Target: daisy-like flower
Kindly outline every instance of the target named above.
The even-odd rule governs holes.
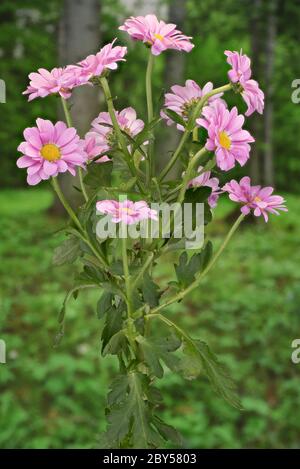
[[[151,210],[146,201],[141,201],[135,202],[128,200],[121,202],[113,200],[101,200],[96,203],[97,211],[103,214],[107,214],[111,216],[111,221],[115,223],[119,223],[121,222],[128,225],[134,224],[147,219],[152,219],[157,221],[158,219],[157,211],[152,209]]]
[[[213,90],[213,84],[210,82],[206,83],[202,89],[194,80],[187,80],[184,86],[176,85],[172,86],[171,89],[172,93],[167,93],[165,96],[165,108],[169,109],[175,112],[179,115],[185,120],[187,121],[191,111],[201,98]],[[174,124],[173,120],[168,117],[162,109],[161,116],[166,120],[168,125]],[[224,93],[220,93],[209,98],[208,103],[209,104],[216,100],[220,99],[223,94]],[[184,131],[183,125],[177,124],[177,128],[182,131]]]
[[[87,155],[88,159],[92,160],[98,156],[101,152],[100,148],[99,150],[99,145],[97,145],[95,135],[94,137],[87,134],[85,137],[85,139],[81,141],[83,149]],[[110,161],[110,159],[105,155],[95,160],[95,163],[104,163]]]
[[[263,91],[259,88],[259,84],[254,79],[250,79],[245,81],[243,80],[239,81],[242,88],[241,94],[244,100],[247,105],[247,110],[245,113],[246,116],[250,116],[253,112],[257,111],[259,114],[263,114],[264,104],[264,95]]]
[[[96,156],[107,151],[111,150],[116,143],[115,133],[113,129],[111,118],[108,112],[101,112],[97,118],[92,123],[92,127],[86,136],[86,140],[94,139],[93,155]],[[144,123],[141,119],[137,119],[136,111],[132,107],[128,107],[119,112],[115,111],[118,123],[121,129],[130,136],[133,137],[142,131],[144,127]]]
[[[211,177],[211,171],[206,171],[194,178],[189,182],[188,187],[199,187],[204,186],[209,187],[213,190],[212,191],[208,199],[208,203],[211,208],[212,208],[216,207],[219,196],[222,192],[219,185],[219,179],[215,177]],[[203,169],[203,167],[199,165],[198,170],[199,174]]]
[[[228,72],[228,76],[231,82],[236,84],[239,86],[239,90],[247,106],[246,116],[250,116],[253,112],[257,111],[258,113],[262,114],[264,107],[264,92],[259,88],[259,84],[255,80],[251,79],[251,62],[249,57],[241,52],[225,50],[224,54],[227,56],[227,63],[231,65],[232,69]]]
[[[120,61],[125,61],[124,57],[127,52],[127,47],[118,46],[114,46],[116,39],[113,42],[106,45],[95,55],[90,55],[80,62],[78,63],[80,71],[80,78],[82,84],[87,83],[91,78],[100,76],[107,70],[116,70],[118,66],[117,63]]]
[[[241,179],[239,183],[233,179],[223,187],[223,191],[229,193],[229,197],[232,201],[237,202],[242,204],[241,211],[244,215],[248,215],[252,209],[255,216],[263,216],[266,223],[268,220],[268,212],[274,214],[279,215],[278,210],[284,211],[288,211],[285,205],[285,201],[282,196],[272,195],[274,189],[271,187],[265,187],[263,188],[259,185],[251,186],[250,178],[246,176]]]
[[[156,16],[152,14],[149,14],[145,16],[131,17],[125,21],[124,25],[120,26],[119,29],[128,33],[132,39],[141,41],[152,47],[151,48],[152,55],[158,55],[162,52],[168,49],[173,49],[188,52],[190,52],[194,46],[190,41],[191,37],[186,36],[180,31],[176,29],[176,25],[170,23],[168,24],[163,21],[159,21]]]
[[[207,129],[208,133],[208,138],[205,146],[208,151],[214,151],[216,155],[216,161],[219,168],[225,171],[232,169],[235,165],[236,160],[242,167],[249,158],[250,147],[250,143],[254,142],[254,139],[248,131],[242,129],[244,121],[244,116],[238,114],[236,106],[229,111],[223,103],[218,101],[205,107],[202,112],[202,117],[196,121],[199,125]]]
[[[228,76],[231,82],[234,83],[240,82],[241,79],[246,80],[250,79],[251,75],[251,62],[249,57],[241,52],[225,50],[224,53],[227,57],[227,63],[232,66],[232,69],[228,72]]]
[[[29,95],[28,100],[29,101],[39,97],[43,98],[51,94],[58,94],[67,100],[71,96],[71,92],[74,87],[78,86],[79,82],[79,68],[77,71],[75,66],[68,66],[63,68],[55,68],[50,71],[43,68],[38,69],[38,72],[34,72],[29,74],[30,83],[26,90],[22,93],[25,95]]]
[[[84,167],[87,159],[86,153],[84,152],[75,128],[68,128],[64,122],[58,122],[54,125],[49,120],[45,120],[38,118],[36,122],[37,127],[28,128],[24,130],[24,135],[25,141],[20,144],[18,150],[24,155],[17,160],[17,166],[20,168],[27,168],[27,181],[29,185],[37,185],[41,180],[45,180],[58,175],[58,173],[69,171],[74,177],[76,174],[76,166]]]

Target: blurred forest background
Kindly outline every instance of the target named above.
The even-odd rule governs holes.
[[[169,372],[161,385],[167,406],[161,409],[166,419],[180,430],[184,438],[184,447],[200,448],[281,447],[300,448],[300,367],[291,362],[291,342],[300,334],[300,255],[299,251],[300,157],[300,104],[292,103],[293,81],[300,78],[300,0],[151,0],[146,1],[124,0],[1,0],[0,5],[0,78],[6,82],[6,103],[1,103],[0,146],[1,160],[0,183],[0,337],[7,343],[7,365],[0,364],[0,448],[61,448],[94,446],[105,424],[103,416],[107,387],[114,372],[114,362],[100,357],[99,340],[102,325],[94,314],[97,293],[83,294],[69,306],[66,335],[59,348],[53,350],[52,345],[57,328],[56,318],[66,291],[72,283],[70,269],[53,267],[51,263],[52,252],[62,235],[52,236],[64,223],[57,208],[53,210],[54,199],[46,182],[35,188],[25,189],[25,171],[16,170],[17,149],[24,128],[33,125],[37,116],[57,120],[59,113],[57,97],[36,100],[29,104],[22,94],[28,83],[28,74],[41,67],[49,68],[78,61],[117,37],[130,48],[126,61],[111,77],[111,84],[119,109],[131,105],[136,108],[140,118],[145,117],[144,84],[146,54],[143,44],[130,42],[117,28],[127,16],[154,12],[163,19],[176,23],[185,34],[193,36],[196,46],[190,54],[166,52],[156,60],[154,81],[157,111],[162,92],[190,77],[203,86],[208,80],[221,87],[226,81],[228,67],[223,50],[242,50],[252,58],[253,75],[267,96],[264,116],[252,115],[246,123],[256,139],[248,167],[236,170],[235,177],[250,173],[255,182],[275,185],[277,191],[286,196],[289,213],[269,223],[246,224],[211,275],[186,303],[174,306],[169,312],[209,343],[235,377],[245,410],[241,413],[231,408],[213,393],[204,378],[188,384]],[[90,122],[105,106],[98,90],[81,88],[74,93],[72,113],[80,132],[88,130]],[[222,200],[215,212],[216,223],[212,235],[217,240],[225,236],[234,206]],[[176,146],[177,132],[162,125],[159,139],[159,160],[169,157],[168,151]],[[230,103],[245,112],[244,104],[233,95]],[[161,279],[167,274],[167,269],[161,265]],[[70,181],[66,178],[63,185],[70,190]]]

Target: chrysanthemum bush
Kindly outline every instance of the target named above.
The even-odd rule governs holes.
[[[40,69],[29,76],[30,82],[25,94],[32,100],[50,95],[60,95],[67,123],[38,118],[35,126],[24,130],[24,140],[17,149],[23,154],[17,161],[18,168],[27,168],[27,183],[34,186],[43,180],[49,180],[70,217],[69,224],[65,227],[66,239],[54,252],[54,262],[59,265],[76,262],[74,286],[67,294],[59,316],[58,342],[63,336],[68,300],[87,288],[99,288],[97,315],[103,323],[101,352],[103,356],[114,355],[119,364],[119,372],[109,389],[106,409],[107,431],[102,440],[104,447],[121,448],[153,448],[162,446],[166,440],[173,440],[175,445],[180,445],[179,433],[160,418],[159,413],[162,397],[155,387],[155,380],[162,378],[167,368],[187,379],[202,379],[206,375],[215,391],[231,405],[241,407],[232,379],[207,344],[173,321],[166,310],[170,304],[181,301],[192,291],[201,286],[201,281],[211,270],[245,216],[251,213],[268,221],[268,216],[286,208],[282,197],[273,195],[273,188],[252,185],[249,176],[238,182],[233,179],[221,187],[217,175],[222,172],[226,173],[238,164],[243,166],[249,158],[254,137],[244,128],[245,117],[235,108],[227,109],[226,92],[239,93],[245,103],[245,116],[263,112],[264,96],[257,82],[251,78],[251,60],[241,52],[224,51],[230,68],[228,74],[229,82],[215,89],[211,82],[202,85],[188,79],[183,86],[175,84],[165,96],[164,106],[159,115],[154,115],[151,80],[155,56],[173,49],[190,53],[193,47],[192,41],[173,25],[158,21],[154,15],[127,19],[120,29],[127,32],[133,40],[143,41],[149,56],[145,79],[147,122],[143,122],[131,106],[118,111],[118,103],[109,87],[109,74],[125,61],[127,49],[112,43],[105,46],[95,55],[91,55],[77,64],[51,70]],[[213,222],[213,210],[222,194],[228,194],[231,200],[241,205],[241,213],[218,249],[214,252],[212,240],[206,238],[201,248],[188,252],[184,237],[178,240],[174,235],[176,217],[170,220],[170,236],[132,239],[124,236],[113,238],[99,236],[96,226],[101,216],[110,216],[112,222],[121,227],[159,219],[160,213],[151,207],[151,203],[204,204],[204,225]],[[82,86],[101,86],[108,107],[92,121],[90,131],[80,137],[72,124],[69,102],[73,89]],[[158,175],[155,171],[155,161],[160,157],[155,146],[155,131],[164,124],[176,126],[181,136],[177,149],[171,148],[166,165]],[[67,171],[78,178],[73,182],[82,194],[82,204],[75,212],[60,188],[58,175]],[[167,284],[156,284],[156,265],[174,259],[174,276]],[[169,172],[177,163],[181,163],[181,177],[170,181]]]

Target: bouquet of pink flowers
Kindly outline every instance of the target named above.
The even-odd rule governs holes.
[[[108,422],[102,445],[113,448],[157,448],[169,439],[180,445],[178,432],[159,417],[158,412],[162,397],[155,387],[155,379],[163,377],[166,367],[188,379],[194,379],[205,373],[215,391],[233,406],[241,408],[232,379],[205,342],[193,337],[165,314],[168,306],[181,300],[199,286],[204,276],[208,274],[245,216],[252,212],[268,221],[268,216],[286,210],[283,198],[273,194],[273,188],[251,185],[250,177],[243,177],[239,182],[232,180],[221,187],[217,175],[247,162],[254,138],[243,126],[245,119],[236,108],[229,109],[225,100],[225,93],[232,91],[241,95],[247,107],[245,116],[264,111],[264,95],[256,81],[252,79],[250,59],[244,53],[226,51],[229,82],[215,89],[210,81],[202,87],[192,80],[187,80],[183,86],[174,85],[166,95],[164,105],[158,116],[154,114],[152,91],[152,72],[156,56],[170,49],[190,52],[195,45],[174,25],[159,21],[153,14],[142,17],[130,17],[120,28],[134,40],[143,42],[149,51],[146,80],[147,123],[140,120],[132,106],[116,111],[109,85],[109,74],[118,68],[118,63],[125,60],[127,48],[115,45],[115,41],[106,45],[95,55],[90,55],[77,64],[51,70],[41,69],[29,75],[30,83],[25,93],[31,100],[59,94],[67,121],[54,123],[38,117],[35,126],[24,130],[24,141],[17,147],[22,155],[17,161],[18,168],[27,168],[27,183],[34,186],[43,180],[49,180],[70,218],[65,230],[66,240],[55,250],[54,261],[57,265],[76,262],[83,267],[75,276],[74,287],[67,293],[59,318],[60,329],[58,337],[62,338],[68,300],[84,288],[98,288],[100,296],[97,306],[97,315],[104,323],[102,331],[102,356],[114,355],[119,364],[119,371],[108,393],[106,415]],[[74,88],[87,85],[100,86],[106,99],[107,109],[95,118],[86,136],[79,136],[73,125],[68,103]],[[212,212],[222,193],[241,206],[241,212],[219,248],[214,252],[212,243],[204,234],[204,227],[212,221]],[[175,125],[181,136],[177,149],[173,149],[166,165],[158,175],[154,168],[158,157],[155,147],[155,130],[160,124]],[[74,211],[60,188],[58,174],[68,172],[78,177],[82,200],[80,207]],[[174,278],[163,286],[155,281],[157,267],[171,251],[174,261]],[[182,177],[172,180],[168,177],[171,169],[180,162],[182,169]]]

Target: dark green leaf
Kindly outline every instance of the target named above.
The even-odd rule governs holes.
[[[145,273],[143,279],[142,290],[144,299],[146,303],[150,305],[150,307],[154,307],[158,305],[161,294],[158,287],[151,278],[148,273]]]
[[[105,163],[92,163],[88,165],[87,169],[87,173],[84,179],[84,183],[92,189],[96,189],[105,186],[109,186],[111,182],[112,162],[107,162]]]
[[[112,308],[112,302],[114,297],[112,293],[108,292],[104,292],[99,300],[97,304],[97,313],[98,319],[99,319],[103,318],[108,311]]]
[[[186,126],[186,121],[178,114],[174,111],[170,109],[164,108],[163,111],[171,120],[180,125],[184,127]]]
[[[55,249],[53,257],[53,263],[56,265],[71,264],[77,259],[80,254],[80,242],[78,238],[72,235],[67,239],[59,246]]]

